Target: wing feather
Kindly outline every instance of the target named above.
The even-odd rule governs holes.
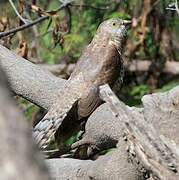
[[[46,148],[51,138],[55,133],[61,124],[68,113],[75,103],[76,102],[81,98],[82,94],[85,90],[85,84],[84,82],[82,73],[78,73],[80,74],[75,77],[75,79],[67,81],[67,83],[65,87],[60,91],[58,100],[57,101],[52,107],[49,111],[39,123],[34,127],[33,132],[33,136],[35,140],[35,141],[39,146],[41,148]]]

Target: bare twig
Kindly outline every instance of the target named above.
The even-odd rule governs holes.
[[[178,0],[175,0],[175,2],[170,4],[169,5],[166,9],[173,11],[176,11],[179,16],[179,9],[178,4]]]
[[[15,6],[12,0],[9,0],[9,2],[14,10],[16,14],[21,20],[23,22],[25,23],[23,24],[27,24],[31,21],[30,20],[23,18],[18,11]]]
[[[26,22],[28,21],[22,17],[19,13],[14,5],[15,4],[11,1],[13,0],[9,0],[9,1],[11,4],[11,5],[18,16],[25,24],[16,28],[10,30],[5,32],[1,32],[0,34],[0,38],[13,34],[19,31],[21,31],[35,25],[36,24],[37,24],[49,18],[51,16],[47,15],[46,15],[35,20],[30,22]],[[73,0],[61,0],[62,5],[56,10],[54,11],[59,11],[64,8],[68,6],[68,5],[71,6],[82,7],[86,7],[95,9],[100,10],[98,9],[105,10],[109,8],[107,7],[101,8],[89,5],[83,4],[84,5],[72,4]]]
[[[0,34],[0,38],[4,37],[17,32],[20,31],[21,31],[30,27],[43,21],[49,18],[51,16],[47,15],[44,15],[46,16],[43,16],[27,24],[25,24],[16,28],[10,30],[5,32],[1,32]],[[68,5],[69,4],[64,3],[66,4],[61,4],[63,5],[59,6],[58,10],[57,8],[56,11],[59,11]]]
[[[8,31],[2,32],[0,34],[0,38],[10,35],[19,31],[21,31],[30,27],[43,21],[49,18],[49,16],[45,16],[41,17],[31,22],[32,23],[25,24],[16,28],[12,29]]]

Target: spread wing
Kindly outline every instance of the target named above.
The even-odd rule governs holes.
[[[57,101],[52,107],[49,111],[39,123],[34,127],[33,132],[33,136],[36,142],[39,146],[41,148],[45,148],[48,144],[51,138],[55,133],[63,121],[67,114],[73,106],[75,102],[79,100],[85,90],[85,84],[84,82],[82,73],[80,73],[74,78],[76,79],[68,80],[66,86],[60,91],[58,100]]]

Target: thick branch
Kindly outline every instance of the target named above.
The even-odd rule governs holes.
[[[143,123],[144,117],[147,122],[146,127],[151,123],[157,131],[160,137],[162,137],[162,141],[167,144],[177,153],[178,150],[175,145],[172,145],[171,142],[175,142],[179,144],[179,138],[178,134],[179,128],[179,113],[178,109],[179,99],[179,86],[167,92],[163,93],[159,93],[147,95],[142,98],[142,100],[144,107],[140,108],[130,107],[126,105],[124,109],[129,109],[130,113],[120,113],[119,115],[120,119],[124,119],[126,115],[130,118],[130,114],[132,113],[132,116],[136,122],[140,122]],[[89,118],[86,124],[85,133],[80,141],[76,142],[72,147],[75,148],[82,145],[87,145],[91,148],[98,151],[110,148],[115,146],[119,140],[119,148],[122,142],[125,126],[124,121],[121,121],[117,118],[112,115],[109,107],[107,103],[106,103],[97,108],[97,109]],[[130,147],[129,151],[135,158],[136,154]],[[141,160],[137,160],[137,164],[135,163],[136,167],[140,165]],[[151,172],[151,168],[147,167],[147,171]],[[173,169],[176,167],[172,167],[171,163],[169,169]],[[141,139],[143,136],[143,129],[142,131]],[[145,130],[147,128],[142,128]],[[160,156],[156,157],[159,158]]]
[[[22,179],[31,180],[39,180],[41,179],[48,180],[50,179],[47,173],[47,170],[43,162],[42,158],[37,151],[37,150],[33,144],[30,130],[27,126],[27,124],[18,111],[15,106],[11,101],[10,93],[9,93],[4,75],[0,67],[0,138],[0,179],[5,180],[11,180],[9,179],[18,180]]]
[[[7,76],[11,86],[12,90],[17,94],[44,108],[49,109],[51,105],[55,102],[58,95],[58,89],[62,87],[64,84],[65,80],[63,80],[54,76],[50,73],[22,58],[6,48],[0,45],[0,63]]]
[[[131,164],[128,160],[125,142],[121,142],[118,148],[114,150],[110,153],[100,157],[96,160],[95,161],[87,160],[67,159],[69,158],[63,159],[64,158],[58,159],[54,159],[48,160],[46,161],[50,171],[51,177],[57,180],[68,179],[80,180],[78,179],[85,180],[83,179],[88,180],[94,179],[103,180],[111,179],[115,180],[144,180],[143,175],[141,172],[137,171],[136,167]]]
[[[178,171],[179,173],[179,151],[168,143],[167,141],[164,142],[160,137],[159,132],[154,129],[153,125],[145,121],[145,120],[141,114],[137,115],[137,113],[134,115],[131,110],[124,105],[114,94],[108,85],[105,85],[100,87],[100,94],[103,100],[107,102],[111,108],[114,115],[116,117],[121,121],[121,123],[125,124],[125,129],[127,133],[129,143],[134,155],[134,152],[142,163],[146,169],[150,170],[154,175],[163,180],[172,179],[179,179]]]

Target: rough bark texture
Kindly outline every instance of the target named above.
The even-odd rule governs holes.
[[[178,86],[167,92],[163,93],[155,93],[150,95],[146,95],[142,98],[142,102],[144,107],[144,116],[147,122],[151,122],[153,124],[154,128],[158,130],[160,133],[173,141],[178,145],[179,145],[179,134],[178,136],[179,128],[179,86]]]
[[[49,109],[54,102],[55,102],[58,95],[58,91],[63,85],[65,81],[52,75],[52,74],[36,65],[33,64],[17,55],[11,51],[1,45],[0,46],[0,63],[7,76],[11,86],[12,90],[17,94],[42,107],[46,109]]]
[[[129,142],[129,152],[133,156],[137,156],[138,160],[142,163],[147,170],[151,171],[152,176],[161,179],[179,179],[179,154],[177,148],[172,144],[165,141],[160,137],[160,133],[153,127],[152,123],[145,121],[145,114],[136,111],[135,114],[123,103],[119,101],[108,85],[105,85],[100,87],[100,94],[103,100],[105,100],[109,105],[115,117],[118,118],[121,123],[125,125],[125,129],[127,137],[127,141]],[[171,94],[174,95],[171,91],[167,97],[171,102]],[[158,101],[159,97],[155,97],[152,101]],[[154,114],[160,116],[161,112]],[[160,101],[160,106],[162,110],[162,104]],[[179,103],[175,102],[175,105]],[[159,103],[156,106],[157,109]],[[170,105],[170,101],[168,104]]]
[[[131,164],[128,160],[127,152],[126,149],[126,145],[124,141],[121,141],[120,145],[121,146],[105,155],[100,157],[96,160],[95,161],[87,160],[67,159],[69,158],[63,159],[54,159],[48,160],[46,161],[48,168],[49,166],[50,173],[52,177],[53,178],[57,180],[64,180],[68,179],[79,180],[79,179],[84,180],[92,180],[90,179],[97,180],[143,180],[144,178],[142,172],[138,171],[136,167]]]
[[[10,94],[7,87],[7,82],[4,77],[4,73],[0,70],[0,138],[0,180],[39,180],[41,179],[48,180],[50,179],[48,175],[47,170],[41,156],[39,154],[36,147],[33,144],[30,130],[27,125],[25,121],[20,114],[13,103],[12,103],[10,98]]]

